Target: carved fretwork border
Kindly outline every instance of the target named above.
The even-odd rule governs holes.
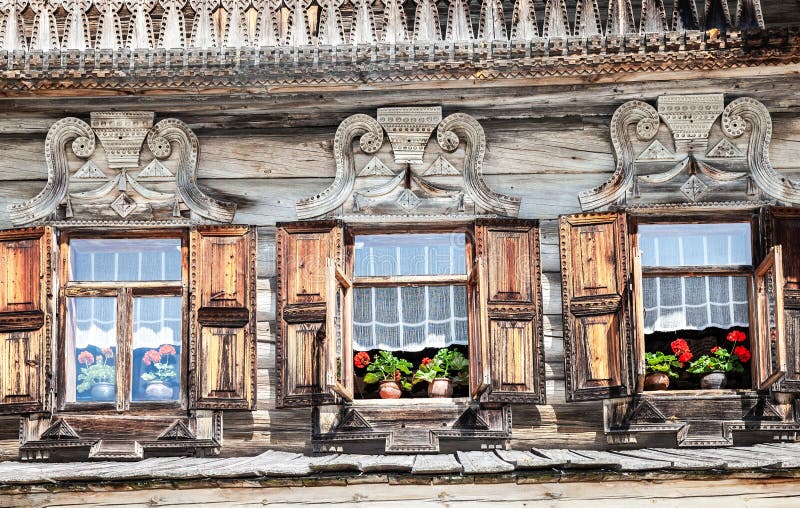
[[[377,44],[356,46],[312,47],[299,51],[289,47],[242,48],[199,50],[179,50],[27,52],[0,53],[0,65],[4,70],[0,85],[6,94],[24,94],[63,90],[190,90],[194,93],[221,88],[232,89],[289,85],[316,87],[323,85],[359,85],[366,82],[415,83],[450,81],[476,82],[503,79],[528,79],[575,76],[591,81],[603,76],[636,73],[721,70],[768,65],[774,66],[800,63],[800,28],[792,27],[744,33],[733,31],[723,34],[696,32],[671,32],[655,35],[630,34],[624,37],[557,38],[520,42],[442,42],[434,44]]]

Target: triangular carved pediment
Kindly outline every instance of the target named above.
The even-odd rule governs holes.
[[[372,427],[358,411],[354,409],[350,409],[342,419],[341,423],[337,427],[337,431],[359,431],[372,430]]]
[[[79,439],[79,435],[77,433],[67,422],[62,419],[60,419],[55,422],[42,433],[39,440],[75,440]]]
[[[137,176],[138,179],[156,179],[171,178],[175,176],[162,164],[157,159],[153,159]]]
[[[778,421],[782,420],[782,416],[771,402],[762,397],[758,399],[757,403],[747,412],[743,418],[745,420],[759,420]]]
[[[99,168],[94,162],[90,160],[85,163],[73,176],[72,178],[76,180],[108,180],[108,178]]]
[[[659,423],[664,423],[666,419],[665,415],[650,402],[646,400],[640,400],[631,413],[630,422],[636,424]]]
[[[160,440],[174,440],[178,441],[183,440],[192,440],[196,439],[195,434],[187,427],[185,423],[180,420],[177,420],[160,435],[157,439]]]
[[[475,430],[489,430],[489,425],[474,408],[468,408],[459,417],[452,427],[456,429]]]
[[[731,159],[742,159],[746,156],[741,150],[726,139],[723,139],[707,152],[706,157],[708,158]]]
[[[362,169],[358,174],[359,177],[372,176],[395,176],[394,172],[389,169],[378,157],[373,157]]]
[[[659,141],[655,140],[644,150],[641,153],[637,159],[637,162],[662,161],[674,161],[675,155],[670,151]]]
[[[454,176],[460,174],[458,170],[448,161],[444,158],[443,154],[439,156],[428,168],[424,173],[423,176]]]

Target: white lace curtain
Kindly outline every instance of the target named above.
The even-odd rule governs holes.
[[[466,287],[462,285],[432,286],[421,286],[395,287],[357,287],[354,292],[354,349],[359,350],[381,349],[395,351],[419,351],[426,348],[440,348],[468,342],[467,321]],[[355,275],[363,277],[376,276],[465,274],[466,270],[464,234],[400,234],[396,235],[366,235],[355,237]]]
[[[643,279],[643,297],[645,313],[645,334],[658,331],[699,330],[711,327],[727,328],[749,325],[747,278],[738,276],[704,276],[700,277],[647,277]],[[750,228],[748,223],[726,224],[659,224],[639,225],[639,240],[643,266],[721,266],[748,265],[752,263]]]

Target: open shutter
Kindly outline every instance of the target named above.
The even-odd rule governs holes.
[[[0,414],[22,413],[48,410],[50,405],[47,390],[50,377],[50,346],[52,321],[51,316],[53,277],[52,249],[54,244],[52,229],[45,227],[0,231]]]
[[[476,313],[474,340],[470,349],[475,376],[473,382],[473,394],[488,387],[484,400],[488,402],[529,403],[545,403],[544,378],[544,359],[542,343],[542,320],[538,222],[528,220],[477,220],[475,230],[477,263],[476,272],[470,279],[476,280],[478,287],[470,291],[475,301],[473,308]]]
[[[764,247],[765,252],[772,247],[780,247],[780,252],[776,257],[776,262],[780,267],[776,266],[775,271],[779,269],[783,276],[783,283],[778,283],[775,290],[782,292],[782,302],[775,302],[783,306],[783,327],[779,328],[783,333],[775,338],[781,338],[784,344],[775,344],[775,347],[783,345],[784,357],[777,361],[782,361],[786,372],[780,383],[772,386],[773,389],[785,392],[800,393],[800,208],[778,207],[768,207],[762,210],[761,225],[765,238]],[[761,359],[754,355],[757,362]],[[769,262],[769,255],[764,259]]]
[[[191,380],[190,407],[197,409],[254,409],[256,396],[255,382],[256,376],[256,237],[254,228],[245,226],[209,226],[193,229],[190,241],[191,268],[190,272],[191,310],[190,371]]]
[[[338,266],[334,259],[328,257],[327,262],[328,277],[327,282],[326,336],[324,346],[328,361],[326,370],[324,374],[328,391],[346,401],[353,401],[353,364],[351,360],[353,325],[352,327],[353,305],[353,290],[351,281]]]
[[[754,324],[755,331],[753,344],[754,354],[754,366],[757,386],[760,390],[770,388],[783,378],[786,372],[786,352],[783,319],[783,272],[781,245],[771,248],[764,260],[755,271],[754,276]]]
[[[333,402],[333,397],[330,392],[328,372],[333,354],[327,346],[337,341],[325,341],[329,299],[337,294],[328,283],[330,275],[327,263],[328,258],[335,260],[336,266],[341,266],[343,238],[341,224],[334,221],[310,221],[304,222],[278,224],[277,239],[277,354],[278,376],[277,395],[278,405],[282,407],[294,407]],[[350,362],[343,359],[342,365]]]
[[[567,389],[566,396],[568,401],[591,400],[630,395],[633,391],[629,284],[628,250],[626,216],[620,212],[601,212],[560,217],[560,231],[564,328],[564,341]]]

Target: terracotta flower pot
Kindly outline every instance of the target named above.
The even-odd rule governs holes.
[[[700,385],[702,389],[723,389],[726,385],[727,378],[725,372],[711,372],[701,377],[700,381]]]
[[[657,372],[647,374],[645,378],[644,385],[645,390],[650,391],[655,391],[666,390],[669,388],[670,380],[668,375],[664,373]]]
[[[397,399],[401,397],[402,393],[401,387],[398,382],[389,380],[380,381],[379,392],[381,399]]]
[[[115,400],[115,384],[107,382],[98,382],[92,386],[91,391],[91,396],[93,401],[102,402],[106,402]]]
[[[452,397],[453,391],[453,381],[449,378],[437,378],[428,384],[428,396],[432,398],[448,398]]]

